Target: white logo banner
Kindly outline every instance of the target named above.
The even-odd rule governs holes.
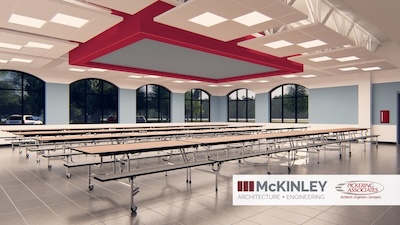
[[[400,205],[400,175],[233,175],[233,205]]]

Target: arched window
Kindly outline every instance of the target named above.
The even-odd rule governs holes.
[[[161,86],[151,84],[153,85],[147,85],[140,87],[137,91],[137,122],[171,122],[170,115],[170,100],[171,94],[169,90]]]
[[[74,82],[70,86],[70,123],[81,123],[85,124],[87,123],[96,124],[105,122],[110,123],[118,123],[118,87],[106,81],[98,79],[85,79]]]
[[[270,123],[308,123],[308,89],[303,86],[295,84],[286,84],[275,88],[271,91],[270,100]]]
[[[200,89],[193,89],[191,90],[186,92],[185,95],[185,121],[188,122],[209,122],[210,120],[210,95],[206,92]]]
[[[255,122],[255,93],[247,89],[239,89],[235,91],[234,91],[229,94],[228,105],[229,103],[228,110],[228,121],[231,122]]]
[[[34,76],[20,71],[4,70],[0,70],[0,114],[1,120],[0,124],[39,124],[44,123],[45,114],[45,82]]]

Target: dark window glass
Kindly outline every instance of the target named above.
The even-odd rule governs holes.
[[[210,114],[209,110],[210,110],[209,94],[206,92],[200,89],[193,89],[191,90],[186,92],[185,95],[185,121],[190,122],[209,122],[210,120],[209,116]]]
[[[45,93],[45,82],[34,76],[20,71],[0,70],[0,124],[24,124],[27,118],[44,123]],[[24,115],[25,120],[21,120]],[[20,118],[17,120],[14,118]]]
[[[146,122],[170,122],[170,100],[171,92],[167,89],[161,86],[157,85],[146,85],[137,89],[137,113],[136,117],[137,119],[137,123]]]
[[[235,91],[234,91],[228,95],[228,121],[231,122],[255,122],[255,93],[247,89],[239,89]]]
[[[79,123],[89,124],[108,123],[118,123],[118,88],[114,85],[106,81],[98,79],[85,79],[74,82],[70,86],[70,123],[74,124]]]
[[[298,85],[294,84],[287,84],[278,87],[272,90],[270,96],[270,122],[274,123],[308,123],[308,89],[303,86]]]

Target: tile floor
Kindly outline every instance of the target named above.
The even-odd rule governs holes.
[[[400,224],[400,206],[232,206],[232,189],[231,174],[265,174],[266,166],[250,164],[227,163],[223,164],[219,181],[219,192],[214,191],[215,178],[209,167],[205,166],[192,170],[192,185],[185,183],[185,170],[169,172],[167,177],[162,174],[154,174],[136,178],[136,182],[140,187],[141,191],[135,198],[138,208],[137,214],[130,214],[129,186],[120,182],[94,182],[94,190],[88,190],[87,175],[87,168],[71,168],[72,177],[67,179],[62,160],[54,160],[52,169],[48,171],[46,159],[37,164],[34,156],[27,159],[24,154],[19,154],[18,150],[12,151],[10,147],[0,147],[0,224],[15,225],[27,224],[32,225],[61,224],[119,224],[158,225],[165,224],[188,225],[232,224],[239,225],[268,224],[275,225],[330,225],[334,224],[345,225],[389,225]],[[380,144],[377,151],[374,146],[367,146],[367,151],[363,152],[363,144],[353,144],[353,153],[351,157],[345,156],[340,160],[337,152],[322,152],[321,163],[317,164],[315,155],[311,155],[308,162],[299,160],[300,164],[292,168],[292,174],[400,174],[400,159],[398,147],[392,144]],[[274,163],[271,167],[271,172],[275,174],[287,174],[287,167]],[[141,166],[163,162],[158,159],[141,160]],[[95,168],[97,173],[111,170],[111,165]],[[265,159],[252,159],[251,162],[261,162]]]

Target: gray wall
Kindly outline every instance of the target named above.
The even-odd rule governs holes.
[[[119,92],[119,107],[118,111],[119,115],[119,123],[135,123],[136,121],[136,90],[126,89],[121,89],[120,87]]]
[[[321,88],[313,89],[309,89],[309,123],[313,123],[340,124],[358,124],[358,86],[345,86],[343,87]]]
[[[256,94],[255,101],[255,118],[257,123],[267,123],[269,122],[270,112],[269,108],[270,102],[269,104],[270,99],[269,97],[269,93],[263,93],[259,94]]]
[[[184,116],[185,111],[184,106],[185,108],[184,99],[185,101],[184,94],[182,93],[171,93],[171,122],[176,123],[183,123],[185,114]]]
[[[400,82],[396,82],[394,83],[389,83],[373,84],[372,87],[372,124],[377,125],[375,124],[380,124],[380,110],[389,110],[390,112],[389,125],[397,125],[397,96],[400,91]]]
[[[67,84],[45,83],[45,123],[49,125],[69,124],[69,85]]]
[[[228,120],[228,114],[227,116],[228,110],[228,97],[226,96],[210,96],[210,121],[213,122],[227,122]]]

